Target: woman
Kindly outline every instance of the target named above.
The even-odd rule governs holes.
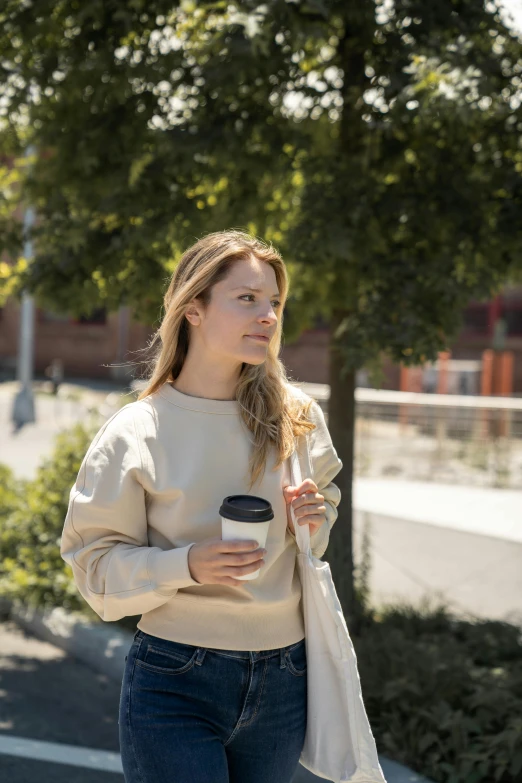
[[[288,281],[284,262],[271,246],[238,230],[205,235],[183,254],[165,295],[165,315],[153,342],[160,341],[147,386],[136,401],[124,406],[102,426],[87,451],[71,493],[61,544],[62,557],[71,567],[80,593],[105,622],[141,614],[123,675],[119,717],[121,753],[126,783],[290,783],[298,764],[306,729],[307,693],[305,633],[290,502],[299,524],[308,524],[313,554],[320,558],[325,551],[341,494],[332,480],[342,467],[318,404],[288,381],[279,354]],[[270,500],[274,513],[264,550],[254,541],[222,541],[219,508],[225,495],[249,493]],[[307,437],[313,475],[298,486],[289,486],[288,459],[299,436]],[[262,567],[258,579],[247,581],[237,579]]]

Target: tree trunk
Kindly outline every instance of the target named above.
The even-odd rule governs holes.
[[[333,311],[330,325],[329,370],[330,397],[328,404],[328,426],[334,446],[343,464],[343,468],[334,480],[341,492],[341,500],[338,510],[338,517],[332,529],[328,553],[334,580],[345,618],[348,625],[355,623],[358,616],[353,574],[354,568],[352,538],[352,499],[355,419],[355,370],[342,372],[343,360],[337,346],[343,337],[336,339],[335,334],[337,328],[347,313],[342,311]]]
[[[354,582],[353,537],[352,533],[353,511],[353,477],[355,422],[355,393],[356,367],[346,367],[346,360],[342,347],[350,337],[343,328],[336,337],[337,328],[350,313],[350,308],[357,306],[356,296],[351,302],[348,291],[357,292],[357,281],[353,280],[352,285],[341,287],[344,294],[342,303],[334,298],[330,324],[329,370],[330,397],[328,406],[329,428],[335,448],[343,464],[343,468],[334,480],[341,492],[338,517],[332,529],[328,555],[337,592],[349,630],[357,633],[362,613]],[[346,203],[353,206],[357,197],[352,188],[353,176],[362,176],[353,167],[354,156],[358,154],[363,171],[367,161],[364,140],[368,130],[362,116],[365,110],[363,95],[368,83],[365,71],[365,54],[373,38],[375,26],[373,4],[352,5],[344,7],[344,31],[339,44],[340,66],[343,72],[343,84],[341,90],[343,101],[339,138],[339,164],[343,174],[341,180],[347,188],[345,195]],[[350,266],[356,267],[348,256],[345,261],[344,278],[346,283]]]

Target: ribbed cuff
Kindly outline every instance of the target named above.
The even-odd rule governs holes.
[[[321,558],[325,551],[328,545],[330,531],[329,530],[328,521],[325,522],[313,537],[311,535],[310,542],[312,553],[316,557]]]
[[[177,547],[170,550],[163,550],[159,548],[153,548],[148,559],[148,569],[149,577],[154,586],[154,590],[161,594],[174,594],[178,589],[201,584],[191,577],[188,561],[188,552],[195,542],[183,547]]]

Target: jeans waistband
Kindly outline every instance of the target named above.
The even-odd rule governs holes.
[[[305,638],[301,640],[288,646],[268,650],[254,651],[233,650],[207,647],[195,645],[189,645],[182,643],[185,646],[191,646],[195,649],[203,650],[207,652],[211,652],[225,657],[232,658],[249,660],[253,662],[277,656],[284,662],[285,654],[305,642]],[[156,640],[158,639],[138,629],[133,637],[136,638],[139,636]],[[171,642],[168,640],[161,639],[162,642],[176,644],[176,642]]]

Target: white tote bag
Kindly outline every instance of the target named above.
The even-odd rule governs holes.
[[[306,639],[307,667],[307,728],[300,763],[317,776],[338,783],[386,783],[378,758],[375,742],[364,706],[355,652],[347,627],[333,581],[329,564],[311,555],[309,525],[298,526],[292,506],[290,507],[298,548],[297,559],[303,594],[302,601]],[[291,481],[295,487],[303,481],[297,448],[290,458]],[[313,479],[307,441],[304,436],[303,460],[309,477]]]

